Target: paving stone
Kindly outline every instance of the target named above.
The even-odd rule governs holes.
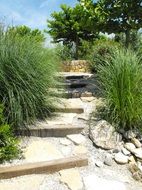
[[[87,154],[88,151],[86,147],[81,145],[77,146],[74,148],[73,154],[77,155],[80,154]]]
[[[27,176],[16,178],[11,179],[13,180],[5,180],[2,182],[0,182],[0,190],[39,190],[40,186],[42,183],[44,179],[44,177],[40,175],[34,175],[36,176],[31,175],[33,176]]]
[[[67,185],[70,190],[82,190],[83,186],[82,180],[78,170],[76,169],[68,169],[66,170],[62,170],[59,172],[61,176],[60,179],[60,181]]]
[[[99,177],[94,174],[89,176],[83,178],[83,179],[85,186],[85,190],[126,190],[126,187],[124,183],[117,181],[113,180],[109,180],[102,178]]]
[[[56,159],[63,158],[63,156],[59,150],[57,150],[57,148],[52,144],[44,140],[40,139],[41,140],[34,140],[33,142],[29,143],[29,144],[25,151],[24,152],[24,156],[26,161],[28,162],[32,162],[47,161]]]
[[[72,135],[67,135],[67,138],[73,142],[73,143],[77,145],[84,144],[86,140],[86,139],[83,135],[79,134],[74,134]]]

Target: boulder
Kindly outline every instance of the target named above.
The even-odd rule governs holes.
[[[94,144],[98,147],[108,150],[113,149],[117,147],[121,139],[121,135],[116,132],[115,131],[114,127],[106,121],[104,120],[102,120],[98,122],[97,123],[95,126],[91,126],[89,133],[89,135]]]

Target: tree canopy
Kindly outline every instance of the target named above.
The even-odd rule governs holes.
[[[76,5],[76,6],[72,8],[72,7],[65,5],[61,5],[61,11],[52,13],[52,19],[47,21],[48,23],[49,30],[47,31],[53,38],[53,42],[63,42],[63,44],[75,44],[76,50],[76,55],[75,57],[77,60],[78,56],[78,49],[80,45],[82,40],[88,41],[92,41],[97,35],[98,30],[92,30],[91,25],[91,16],[90,12],[84,11],[84,8],[79,4]]]
[[[94,13],[98,15],[103,22],[100,22],[100,29],[102,32],[113,33],[121,33],[121,32],[125,33],[126,37],[126,46],[128,46],[129,42],[130,32],[133,30],[137,30],[141,28],[142,26],[142,0],[100,0],[96,3],[93,2],[93,0],[87,0],[89,1],[83,0],[79,1],[84,5],[84,7],[90,11],[91,11],[93,20]]]
[[[13,35],[20,36],[18,37],[23,37],[25,36],[33,39],[38,42],[44,42],[45,38],[44,39],[44,34],[38,29],[33,29],[33,30],[27,26],[23,25],[22,26],[10,27],[8,31],[10,33]]]

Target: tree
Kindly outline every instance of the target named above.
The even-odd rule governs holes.
[[[10,33],[13,35],[20,36],[18,37],[23,37],[25,36],[33,39],[38,42],[44,42],[45,39],[43,34],[39,29],[35,29],[33,30],[30,28],[24,25],[21,26],[11,27],[10,27],[8,31]]]
[[[81,41],[83,40],[88,41],[92,41],[97,35],[97,31],[91,29],[90,21],[89,19],[91,15],[88,14],[90,14],[89,12],[85,12],[83,8],[80,4],[77,4],[74,8],[65,5],[61,5],[61,9],[63,9],[59,12],[56,12],[52,13],[52,20],[47,20],[48,24],[49,30],[45,31],[47,32],[52,36],[54,44],[55,43],[63,42],[63,44],[69,45],[73,47],[74,44],[75,46],[75,58],[78,59],[78,56],[79,48],[81,45]]]
[[[138,31],[142,26],[142,0],[99,0],[95,9],[96,12],[101,15],[104,20],[103,30],[104,32],[113,33],[119,33],[123,32],[124,33],[126,37],[126,41],[125,42],[127,48],[129,45],[130,38],[130,34],[132,30]]]

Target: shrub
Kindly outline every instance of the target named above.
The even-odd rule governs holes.
[[[43,117],[49,114],[53,110],[55,101],[51,100],[52,95],[50,90],[51,86],[53,89],[56,85],[54,78],[57,68],[57,64],[58,60],[54,57],[54,50],[49,50],[44,48],[38,43],[31,39],[22,37],[18,38],[9,33],[2,28],[0,28],[0,100],[4,106],[4,112],[7,122],[15,126],[19,126],[30,122],[39,117]]]
[[[138,126],[141,121],[142,117],[142,67],[139,63],[141,62],[135,53],[129,50],[124,50],[122,51],[118,51],[112,58],[112,59],[111,63],[107,61],[104,65],[99,65],[98,74],[99,80],[102,87],[103,93],[106,99],[108,106],[109,113],[108,115],[111,120],[112,121],[118,124],[119,127],[126,129],[130,129],[135,127]]]
[[[3,110],[3,109],[1,105],[0,106],[0,163],[2,163],[4,161],[8,161],[13,159],[17,157],[18,157],[18,156],[20,152],[18,147],[18,143],[17,139],[13,137],[12,132],[9,125],[8,125],[4,123],[3,112],[2,114]]]
[[[95,43],[92,54],[88,58],[90,61],[90,69],[93,73],[94,72],[97,70],[98,65],[102,65],[106,63],[106,61],[110,61],[111,57],[114,53],[115,51],[119,49],[120,45],[121,44],[117,44],[119,43],[112,41],[114,40],[99,40]]]

